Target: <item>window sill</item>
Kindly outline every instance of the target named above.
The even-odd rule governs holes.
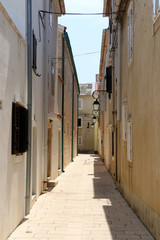
[[[160,9],[159,9],[156,15],[153,19],[153,36],[154,36],[160,27]]]

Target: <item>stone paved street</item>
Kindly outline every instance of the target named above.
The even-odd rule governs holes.
[[[29,240],[33,239],[36,240],[40,239],[47,240],[57,240],[61,239],[68,240],[111,240],[115,239],[124,240],[137,240],[139,239],[150,240],[154,239],[136,216],[118,191],[110,175],[107,171],[102,161],[100,161],[97,155],[88,155],[82,154],[77,157],[75,161],[68,166],[64,174],[61,175],[58,179],[58,185],[52,190],[42,194],[34,205],[29,215],[25,218],[23,222],[12,234],[7,240]]]

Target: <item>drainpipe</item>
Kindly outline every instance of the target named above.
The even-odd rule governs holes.
[[[120,71],[121,55],[121,25],[119,21],[118,26],[118,69],[117,84],[117,121],[120,121],[120,77],[121,71]]]
[[[65,40],[63,35],[62,42],[62,77],[63,81],[62,88],[62,172],[64,172],[64,64],[65,58],[64,60],[65,50],[64,52],[65,42],[64,42]]]
[[[28,124],[28,149],[27,153],[26,172],[26,188],[25,207],[25,214],[28,215],[30,211],[31,195],[31,143],[32,125],[32,65],[31,61],[32,55],[31,57],[32,49],[31,39],[32,35],[32,0],[27,0],[27,71],[28,77],[27,75],[28,81]]]
[[[48,68],[49,70],[48,61],[48,52],[49,54],[48,47],[48,29],[49,25],[48,14],[46,14],[45,29],[45,73],[44,90],[44,167],[43,186],[43,191],[47,186],[47,173],[48,155],[48,120],[48,81],[49,75]],[[48,5],[46,0],[46,10],[48,9]]]
[[[73,140],[74,136],[74,76],[73,74],[73,79],[72,94],[72,154],[71,159],[73,163],[73,146],[74,138]]]
[[[78,155],[78,119],[79,111],[78,113],[79,107],[79,94],[77,94],[77,157]]]

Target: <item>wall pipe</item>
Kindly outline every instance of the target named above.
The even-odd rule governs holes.
[[[65,53],[64,49],[65,47],[65,42],[64,42],[65,40],[63,35],[62,42],[62,77],[63,81],[62,88],[62,172],[64,172],[64,69]]]
[[[31,56],[32,50],[32,38],[31,40],[32,34],[32,0],[27,0],[27,69],[28,87],[28,130],[28,149],[27,153],[26,172],[26,187],[25,206],[25,213],[26,215],[29,214],[30,210],[31,196],[31,144],[32,126],[32,61],[32,54]]]
[[[44,182],[43,188],[44,190],[47,186],[47,173],[48,155],[48,76],[49,78],[48,73],[49,75],[48,71],[49,67],[48,66],[48,33],[49,21],[49,17],[50,16],[46,15],[45,24],[45,73],[44,90],[44,169],[43,184]],[[46,11],[48,8],[48,4],[46,0],[46,6],[45,4]]]
[[[74,74],[73,77],[73,81],[72,86],[73,84],[72,89],[72,153],[71,160],[73,163],[73,149],[74,145],[73,147],[74,143]]]

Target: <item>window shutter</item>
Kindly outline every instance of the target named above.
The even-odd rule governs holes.
[[[23,153],[27,151],[28,145],[28,110],[17,103],[12,103],[12,146],[11,153],[14,154]]]
[[[20,118],[20,137],[19,152],[22,153],[27,151],[28,147],[28,110],[23,107],[20,107],[20,113],[21,111]]]
[[[12,154],[17,154],[19,150],[19,141],[20,143],[19,134],[20,128],[19,130],[20,118],[20,109],[17,103],[12,103]]]
[[[109,98],[110,98],[112,91],[112,66],[108,66],[110,67],[106,67],[106,86],[107,84],[106,89],[109,94]]]
[[[81,118],[78,118],[78,126],[81,126]]]
[[[112,155],[114,158],[114,132],[112,130]]]
[[[35,72],[37,69],[37,40],[34,33],[33,34],[33,58],[32,67]]]
[[[127,125],[127,156],[129,161],[132,161],[132,121],[133,120],[129,119]]]

